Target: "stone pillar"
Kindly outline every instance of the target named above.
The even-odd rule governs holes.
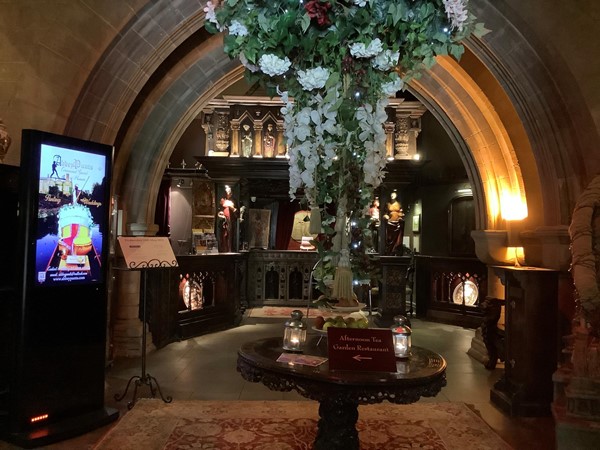
[[[230,144],[231,147],[230,152],[230,157],[239,157],[239,150],[240,138],[239,134],[240,126],[240,122],[237,120],[231,120],[230,125],[232,133]]]
[[[261,123],[254,123],[254,153],[253,157],[261,157],[263,156],[263,152],[262,143],[263,145],[262,136],[263,124]]]
[[[141,357],[142,345],[142,324],[139,313],[140,309],[140,271],[120,270],[114,269],[116,300],[113,307],[114,314],[113,347],[113,357]],[[132,223],[127,225],[129,236],[154,236],[158,230],[158,226],[154,224]],[[147,331],[147,351],[153,347],[151,333]]]
[[[409,136],[410,120],[408,115],[401,115],[397,114],[396,120],[395,135],[395,155],[394,155],[396,159],[409,159],[409,154],[408,152],[409,148]]]
[[[392,156],[396,159],[413,159],[417,153],[417,138],[421,130],[421,117],[426,111],[425,106],[419,102],[411,101],[403,101],[399,99],[391,99],[390,106],[394,111],[395,120],[395,124],[393,144],[393,155],[386,156]]]
[[[385,122],[384,128],[386,135],[386,158],[393,158],[394,154],[394,136],[395,124],[392,122]]]
[[[276,125],[276,157],[280,158],[284,158],[287,154],[287,150],[284,137],[284,126],[283,122],[278,121]]]

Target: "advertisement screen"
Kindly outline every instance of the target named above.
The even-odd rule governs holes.
[[[100,226],[106,223],[108,205],[105,200],[108,187],[106,178],[107,162],[106,155],[41,143],[40,152],[39,181],[37,207],[37,231],[35,251],[35,285],[62,285],[74,283],[81,284],[102,282],[102,266],[107,262],[103,260],[103,240],[107,238],[107,231]]]

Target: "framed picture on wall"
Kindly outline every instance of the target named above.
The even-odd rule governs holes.
[[[412,218],[412,232],[415,233],[419,233],[420,231],[420,227],[421,215],[419,214],[415,214]]]
[[[269,244],[270,220],[271,211],[266,209],[249,209],[248,212],[249,244],[249,248],[260,248],[267,249]]]

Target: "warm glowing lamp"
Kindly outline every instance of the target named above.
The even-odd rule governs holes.
[[[528,213],[526,203],[519,193],[504,192],[501,199],[502,212],[502,216],[506,222],[508,238],[507,247],[507,259],[513,259],[515,266],[519,267],[521,265],[519,261],[524,255],[523,249],[519,235],[520,229],[519,225],[523,219],[527,217]]]
[[[402,359],[406,359],[410,357],[411,353],[411,336],[412,332],[409,321],[405,316],[399,315],[394,317],[394,324],[391,328],[393,339],[395,357]]]
[[[288,351],[299,352],[301,351],[306,339],[306,325],[302,319],[303,313],[299,310],[294,310],[291,314],[291,319],[285,322],[283,342],[283,349]]]

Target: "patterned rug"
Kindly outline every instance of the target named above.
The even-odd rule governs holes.
[[[142,399],[103,437],[94,450],[164,450],[187,449],[242,450],[310,450],[315,438],[318,416],[318,403],[309,401],[176,401],[168,405],[157,399]],[[491,428],[463,403],[419,403],[411,405],[385,404],[360,406],[357,426],[361,450],[376,450],[402,448],[440,450],[445,449],[476,450],[498,450],[510,448]]]
[[[265,306],[261,307],[254,307],[249,310],[248,317],[255,318],[290,318],[291,312],[296,309],[300,310],[306,317],[307,311],[307,307],[292,307],[270,306]],[[320,310],[316,308],[310,308],[309,313],[309,318],[313,318],[319,315],[326,317],[334,317],[340,314],[335,314]]]

